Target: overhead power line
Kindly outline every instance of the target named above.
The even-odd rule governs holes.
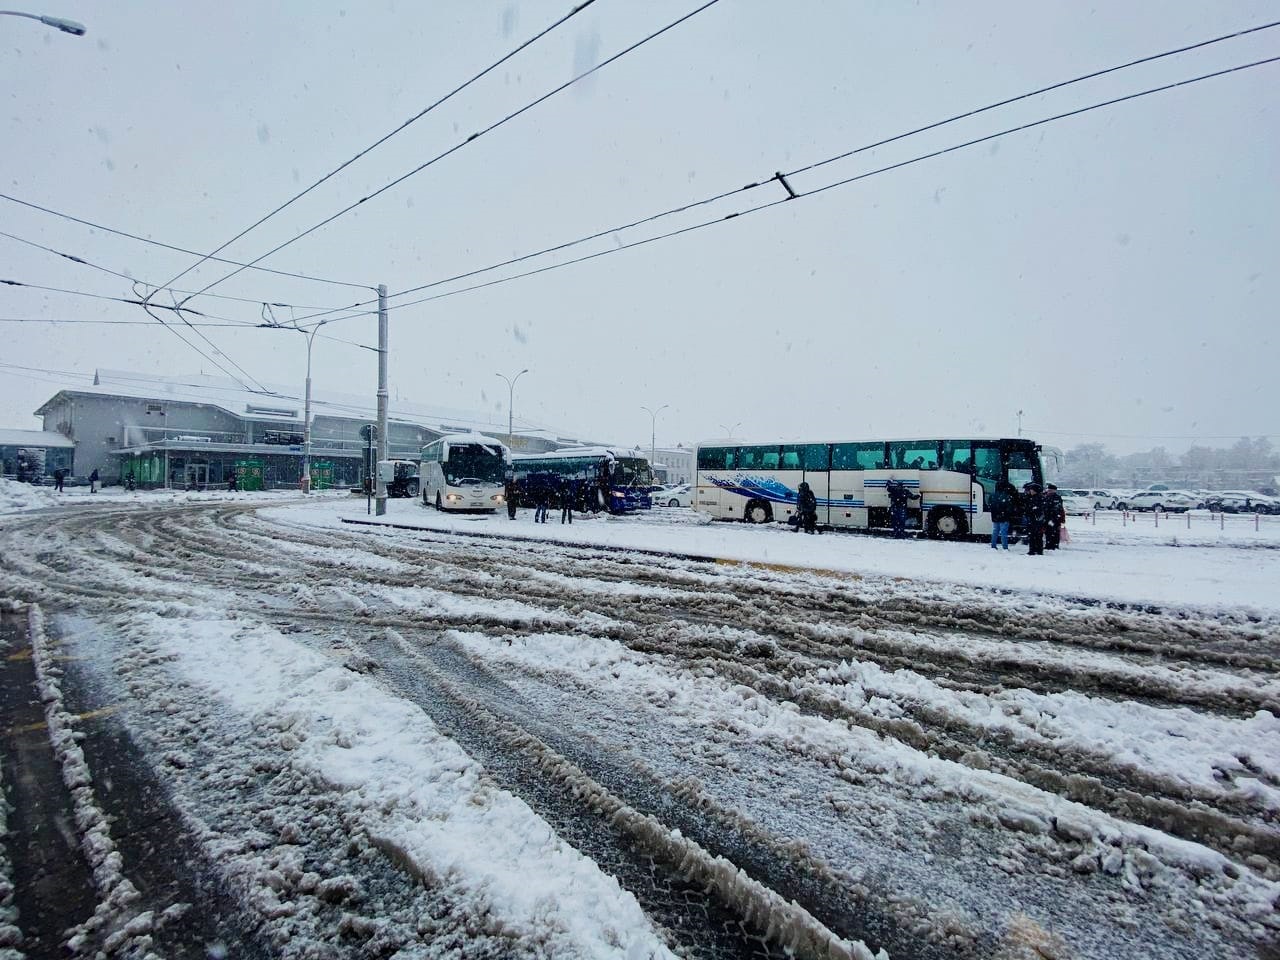
[[[805,173],[844,159],[1050,92],[1121,71],[1241,37],[1280,27],[1280,21],[1273,21],[1096,70],[975,108],[840,153],[789,171],[782,176],[790,177]],[[702,207],[774,182],[770,179],[755,182],[683,204],[630,222],[609,227],[581,237],[458,274],[404,289],[390,295],[392,299],[451,283],[557,252],[668,217]],[[377,303],[373,300],[360,304]]]
[[[130,282],[159,290],[170,290],[174,293],[182,294],[191,292],[174,288],[168,285],[161,286],[120,271],[109,268],[77,255],[64,252],[32,240],[0,230],[0,236],[52,254],[78,264]],[[257,298],[241,297],[210,293],[209,297],[235,302],[258,304],[268,303],[272,306],[285,308],[290,307],[306,310],[319,310],[330,309],[340,311],[348,308],[326,308],[271,301]]]
[[[198,257],[203,255],[198,251],[174,245],[101,224],[1,192],[0,198],[22,206],[89,227],[96,230],[176,252]],[[370,285],[365,283],[355,283],[248,264],[220,257],[210,257],[216,262],[247,269],[252,269],[280,276],[359,289],[371,289]]]
[[[393,305],[394,310],[506,283],[592,260],[720,224],[790,202],[818,195],[831,190],[1013,134],[1101,109],[1219,77],[1279,62],[1280,57],[1272,57],[1224,69],[1103,101],[1022,124],[923,154],[802,192],[789,192],[787,196],[725,215],[565,261],[485,282]],[[557,247],[561,249],[615,231],[604,231]],[[718,199],[762,185],[753,184],[722,195]],[[660,214],[637,222],[642,223],[661,218]],[[461,276],[473,276],[485,269]],[[435,283],[412,289],[425,289]],[[698,203],[682,209],[690,209]]]
[[[219,253],[366,155],[379,147],[474,83],[478,81],[503,64],[593,4],[597,0],[584,0],[567,13],[417,113],[266,214],[174,277],[165,286],[169,286]]]
[[[365,196],[274,247],[260,256],[207,285],[192,296],[202,295],[214,287],[309,235],[396,186],[548,100],[566,89],[671,30],[719,2],[719,0],[707,0],[702,5],[634,43],[491,124]]]

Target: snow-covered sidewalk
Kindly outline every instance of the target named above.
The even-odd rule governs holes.
[[[848,574],[886,576],[1016,591],[1040,592],[1099,601],[1276,614],[1280,605],[1280,518],[1266,518],[1255,533],[1252,522],[1229,518],[1223,525],[1193,516],[1189,534],[1185,518],[1165,517],[1157,530],[1152,520],[1125,521],[1120,514],[1101,514],[1096,519],[1070,518],[1071,544],[1041,558],[1028,557],[1024,546],[996,552],[985,544],[890,539],[856,534],[797,535],[782,525],[757,526],[702,522],[702,515],[689,510],[664,509],[627,517],[589,517],[569,525],[532,523],[532,511],[521,511],[519,517],[440,514],[412,500],[391,501],[385,518],[367,517],[364,501],[331,500],[266,510],[272,517],[306,525],[352,529],[348,521],[382,521],[431,531],[523,538],[621,550],[642,550]]]

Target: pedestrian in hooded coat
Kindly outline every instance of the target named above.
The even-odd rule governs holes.
[[[1029,544],[1028,555],[1044,555],[1044,541],[1047,515],[1046,504],[1038,484],[1029,483],[1024,486],[1023,506],[1024,522],[1028,532]]]
[[[1006,480],[1001,480],[997,484],[988,503],[993,526],[991,538],[991,549],[997,549],[1001,546],[1007,551],[1011,524],[1015,516],[1016,504],[1016,489]]]
[[[534,494],[535,510],[535,522],[540,523],[546,523],[550,496],[550,492],[548,484],[545,480],[539,480]]]
[[[801,528],[808,534],[816,533],[817,511],[817,503],[816,498],[808,483],[802,481],[799,486],[797,500],[797,512],[799,521],[794,531],[798,533]]]
[[[886,488],[890,502],[890,516],[894,538],[901,539],[905,538],[906,515],[909,500],[920,500],[920,496],[912,492],[900,481],[891,478],[886,484]]]
[[[60,492],[64,490],[64,483],[66,471],[59,469],[54,472],[55,486],[55,490]]]
[[[90,473],[90,483],[91,493],[96,493],[98,490],[98,486],[100,478],[98,469],[96,468]]]
[[[1055,484],[1048,484],[1043,495],[1046,516],[1045,527],[1045,549],[1054,550],[1059,548],[1062,527],[1065,523],[1065,508],[1061,497]]]

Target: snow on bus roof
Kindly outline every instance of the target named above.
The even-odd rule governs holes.
[[[751,440],[739,438],[713,438],[697,441],[693,447],[803,446],[817,444],[872,443],[932,443],[941,441],[968,442],[1037,443],[1033,438],[1013,438],[994,436],[971,435],[962,435],[926,437],[912,436],[862,437],[817,440],[795,439],[780,440],[773,438],[762,440]]]
[[[626,458],[647,459],[646,453],[636,448],[593,446],[591,447],[571,447],[536,453],[525,453],[513,454],[513,459],[531,460],[536,459],[551,459],[565,457],[605,457],[611,459]]]
[[[454,445],[475,444],[507,450],[506,445],[494,438],[477,432],[470,432],[466,433],[453,433],[444,435],[431,442],[434,443],[444,443]]]

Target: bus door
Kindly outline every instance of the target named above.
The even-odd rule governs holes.
[[[888,474],[868,472],[884,468],[885,442],[874,442],[834,444],[831,448],[831,468],[829,484],[830,520],[831,525],[865,529],[871,525],[871,507],[888,508],[883,479]],[[881,513],[887,516],[887,509],[880,509]]]
[[[817,523],[827,525],[831,524],[830,486],[830,444],[807,444],[799,448],[804,479],[809,485],[816,498],[817,504]]]
[[[798,508],[797,500],[799,484],[805,479],[802,456],[803,446],[795,445],[784,445],[775,453],[771,450],[766,450],[763,455],[763,466],[765,471],[775,479],[780,486],[774,488],[779,498],[785,498],[785,502],[774,503],[774,521],[787,521],[797,514]]]

